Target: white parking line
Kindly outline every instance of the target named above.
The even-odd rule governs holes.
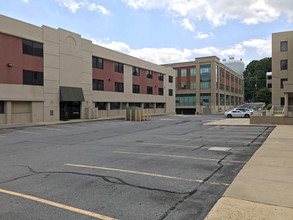
[[[174,158],[189,159],[198,160],[213,161],[218,162],[220,159],[207,158],[195,157],[188,156],[174,155],[159,154],[147,153],[141,153],[129,152],[115,151],[111,151],[114,153],[122,154],[137,155],[154,156],[167,157]],[[222,160],[226,162],[237,163],[241,163],[245,164],[247,162],[240,161],[236,161],[224,160]]]
[[[67,125],[60,125],[63,127],[73,128],[86,129],[86,127],[75,126]]]
[[[74,164],[64,164],[65,166],[69,166],[85,168],[97,169],[104,170],[120,172],[136,174],[150,176],[164,178],[178,180],[190,182],[193,182],[204,183],[204,180],[192,179],[183,178],[174,176],[170,176],[158,174],[141,172],[137,171],[130,170],[126,170],[113,168],[101,167],[84,165]],[[228,186],[230,185],[226,183],[214,182],[208,182],[208,181],[205,183],[216,185],[223,185]]]
[[[169,147],[169,146],[173,147],[171,146],[176,147],[180,147],[191,148],[195,148],[200,146],[188,146],[184,145],[170,144],[166,144],[152,143],[143,142],[141,143],[145,145],[160,146],[164,146]]]
[[[41,134],[36,132],[23,131],[15,131],[19,133],[32,134]]]
[[[67,131],[64,129],[54,128],[42,127],[38,127],[40,128],[48,130],[57,131]]]
[[[5,136],[0,136],[0,138],[8,138]]]

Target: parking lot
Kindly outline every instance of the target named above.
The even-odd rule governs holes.
[[[140,122],[129,122],[121,120],[113,120],[31,127],[0,130],[0,219],[153,219],[203,219],[225,191],[237,174],[253,154],[261,145],[273,129],[272,127],[258,126],[208,126],[203,124],[211,121],[223,119],[223,115],[201,116],[193,116],[167,115],[152,118],[152,121]]]

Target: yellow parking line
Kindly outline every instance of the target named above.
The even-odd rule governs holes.
[[[199,160],[214,161],[218,162],[220,160],[218,159],[207,158],[195,157],[186,156],[172,155],[161,154],[145,153],[141,153],[129,152],[113,151],[111,152],[116,153],[123,154],[138,155],[155,156],[167,157],[176,158],[190,159]],[[240,161],[236,161],[224,160],[222,160],[226,162],[237,163],[244,163],[244,164],[247,162]]]
[[[188,179],[183,178],[179,177],[169,176],[164,175],[156,174],[141,172],[136,171],[126,170],[111,168],[102,167],[92,166],[85,165],[71,164],[65,164],[63,165],[70,166],[80,167],[87,168],[91,168],[105,170],[115,171],[129,173],[144,175],[158,177],[172,179],[180,180],[184,181],[193,182],[197,182],[202,183],[203,181],[204,180]]]
[[[3,193],[20,197],[31,200],[41,203],[53,206],[67,210],[78,213],[96,218],[103,220],[117,220],[117,219],[102,215],[88,211],[72,207],[58,203],[43,199],[28,195],[15,192],[2,189],[0,189],[0,192]]]

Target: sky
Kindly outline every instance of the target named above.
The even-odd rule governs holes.
[[[197,57],[216,56],[223,59],[233,55],[237,59],[242,58],[246,65],[253,60],[257,60],[271,56],[271,34],[276,32],[293,31],[293,0],[287,0],[165,0],[0,0],[0,14],[39,26],[45,25],[50,27],[65,29],[77,33],[96,44],[105,47],[158,64],[192,61]]]

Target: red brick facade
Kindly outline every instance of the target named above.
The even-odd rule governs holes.
[[[23,84],[23,70],[29,70],[34,71],[43,72],[43,57],[37,57],[23,54],[22,49],[22,40],[23,39],[3,34],[0,34],[0,84]],[[12,64],[12,66],[8,68],[8,64]]]

